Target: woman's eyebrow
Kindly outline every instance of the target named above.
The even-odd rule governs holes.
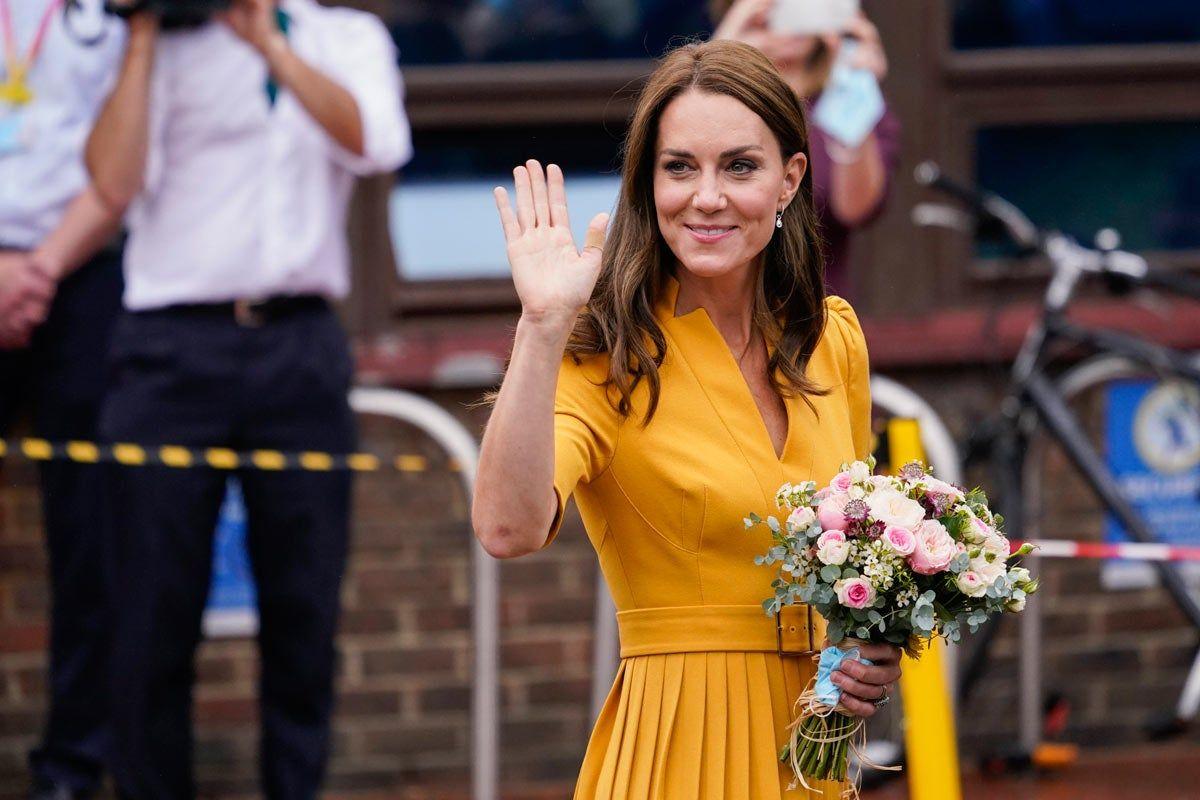
[[[725,159],[744,154],[753,151],[763,151],[761,145],[751,144],[741,146],[724,151],[720,154],[720,158]],[[661,151],[661,155],[665,155],[683,158],[694,158],[695,156],[689,151],[670,148],[666,148]]]

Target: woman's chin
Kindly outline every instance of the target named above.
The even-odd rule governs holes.
[[[707,254],[700,257],[684,259],[680,259],[680,267],[696,278],[713,279],[723,277],[739,272],[748,262],[744,260]]]

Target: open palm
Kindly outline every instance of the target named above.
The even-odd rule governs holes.
[[[572,320],[588,301],[600,271],[607,214],[599,214],[591,220],[582,252],[577,249],[570,230],[563,176],[559,168],[551,163],[544,172],[539,161],[531,160],[513,170],[516,201],[515,214],[504,188],[497,187],[494,193],[505,235],[508,257],[523,313],[531,317]]]

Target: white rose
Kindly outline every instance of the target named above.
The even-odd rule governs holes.
[[[981,597],[986,593],[987,585],[982,577],[976,572],[972,570],[966,570],[958,575],[956,579],[956,586],[963,594],[969,597]]]
[[[1024,610],[1027,602],[1026,597],[1022,596],[1019,599],[1015,598],[1008,601],[1005,606],[1006,610],[1010,612],[1020,612]]]
[[[1026,583],[1031,580],[1031,574],[1028,569],[1021,567],[1015,567],[1008,571],[1008,578],[1011,584]]]
[[[977,573],[983,578],[986,585],[990,586],[1000,577],[1005,575],[1006,571],[1004,562],[996,560],[989,562],[983,555],[971,560],[968,566],[968,569]]]
[[[993,531],[985,538],[982,544],[983,551],[994,555],[996,560],[1003,564],[1006,562],[1011,553],[1010,542],[1002,535]]]
[[[888,525],[893,525],[914,531],[924,518],[925,512],[920,504],[894,489],[884,488],[873,492],[865,498],[871,517]]]
[[[856,483],[860,483],[866,481],[871,475],[871,471],[868,465],[862,461],[855,461],[850,466],[848,470],[852,481]]]
[[[951,496],[958,500],[964,500],[965,496],[962,491],[955,486],[932,476],[928,475],[921,479],[921,483],[926,487],[927,491]]]
[[[810,506],[801,506],[793,511],[789,516],[787,520],[788,525],[795,531],[805,531],[816,521],[816,513]]]
[[[845,540],[831,539],[819,545],[817,552],[817,557],[823,564],[839,566],[845,563],[848,557],[851,543]]]

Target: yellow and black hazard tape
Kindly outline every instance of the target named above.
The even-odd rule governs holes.
[[[368,472],[395,471],[409,473],[428,471],[433,468],[429,458],[418,454],[402,454],[389,459],[362,452],[339,454],[315,451],[288,452],[266,449],[243,451],[220,447],[199,448],[176,445],[145,445],[130,443],[103,444],[87,441],[55,442],[39,438],[23,438],[10,440],[0,439],[0,459],[6,456],[21,457],[35,462],[62,461],[84,464],[112,463],[130,467],[159,466],[182,469],[203,468],[222,470],[253,469],[265,471],[307,471],[316,472],[337,471]],[[449,460],[440,466],[455,472],[459,467],[455,461]]]

